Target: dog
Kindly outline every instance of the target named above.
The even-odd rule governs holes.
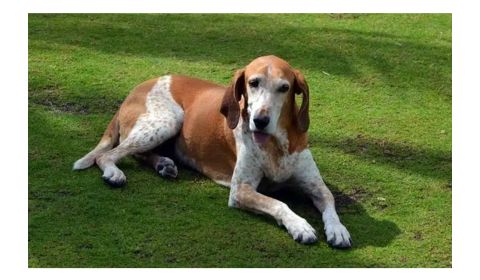
[[[115,188],[126,183],[126,176],[115,164],[124,156],[133,155],[150,165],[163,177],[176,178],[178,170],[173,159],[200,172],[220,184],[230,188],[228,206],[271,216],[281,225],[285,227],[293,239],[303,244],[315,243],[318,239],[316,231],[306,220],[295,213],[284,203],[259,192],[260,181],[267,181],[269,186],[292,185],[301,190],[312,200],[314,205],[322,214],[326,239],[333,248],[350,248],[352,243],[350,235],[336,213],[333,195],[324,183],[307,144],[307,132],[309,125],[309,88],[303,74],[279,57],[271,55],[256,58],[245,67],[236,72],[230,85],[226,87],[198,79],[177,75],[169,75],[147,81],[134,88],[112,119],[97,146],[90,152],[74,163],[74,170],[86,169],[96,163],[103,172],[103,180]],[[172,142],[174,157],[170,158],[154,152],[166,142]],[[298,108],[295,100],[296,95],[301,95],[302,101]]]

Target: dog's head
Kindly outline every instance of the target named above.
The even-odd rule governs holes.
[[[237,125],[241,114],[241,102],[243,96],[244,103],[242,116],[257,143],[261,144],[265,142],[281,128],[287,129],[294,127],[298,133],[304,133],[308,130],[309,122],[308,108],[309,100],[309,90],[303,74],[290,66],[287,62],[275,56],[271,55],[255,59],[243,69],[237,71],[230,86],[226,89],[221,108],[221,112],[226,118],[228,126],[233,130]],[[295,97],[298,93],[302,95],[302,102],[299,109],[295,102]]]

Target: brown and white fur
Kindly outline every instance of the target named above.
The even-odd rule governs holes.
[[[272,216],[279,224],[284,226],[292,237],[300,243],[312,243],[317,241],[316,231],[306,220],[296,214],[284,203],[257,191],[263,178],[280,187],[287,183],[303,190],[322,214],[327,242],[335,247],[344,248],[351,247],[351,239],[348,231],[341,223],[335,209],[333,196],[323,181],[307,144],[309,89],[303,75],[283,60],[274,56],[264,56],[254,60],[243,69],[237,71],[230,86],[225,87],[201,80],[177,75],[165,76],[142,83],[131,92],[113,118],[98,145],[90,152],[74,164],[74,170],[87,168],[96,163],[103,171],[103,179],[112,186],[120,186],[126,182],[126,176],[115,164],[124,156],[133,155],[145,161],[164,177],[176,177],[178,172],[173,159],[155,153],[154,150],[169,140],[174,143],[174,159],[197,170],[220,184],[230,188],[229,206]],[[295,103],[295,94],[301,94],[304,99],[299,109]]]

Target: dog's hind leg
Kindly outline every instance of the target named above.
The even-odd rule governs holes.
[[[115,164],[122,158],[126,156],[147,152],[160,145],[165,141],[177,134],[181,127],[181,122],[176,118],[170,118],[167,113],[165,117],[156,116],[157,120],[153,121],[148,120],[148,116],[138,120],[137,123],[126,139],[121,142],[117,147],[99,156],[96,160],[97,164],[104,172],[102,178],[109,184],[116,187],[122,185],[126,182],[126,178],[122,171]],[[154,157],[150,157],[151,162],[152,161],[157,159]]]
[[[96,163],[103,171],[103,179],[109,184],[113,186],[121,186],[126,182],[126,178],[122,171],[116,166],[116,162],[125,156],[139,154],[148,152],[178,134],[182,126],[184,114],[183,110],[175,101],[171,95],[170,90],[170,76],[165,76],[158,80],[148,93],[145,100],[146,112],[138,116],[132,128],[126,133],[120,137],[120,144],[116,147],[104,153],[96,158]],[[129,115],[121,112],[129,112],[129,108],[125,107],[119,114],[120,130],[122,135],[122,123],[123,118],[129,121]],[[156,158],[151,158],[152,162]]]

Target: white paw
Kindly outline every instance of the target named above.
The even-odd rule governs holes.
[[[299,217],[295,217],[295,218],[290,220],[289,222],[284,224],[287,230],[294,240],[300,243],[304,244],[308,244],[316,242],[317,238],[315,229],[304,219]]]
[[[119,187],[125,184],[126,182],[126,177],[122,171],[120,169],[116,168],[106,168],[102,177],[106,183],[107,183],[113,187]]]
[[[334,223],[329,223],[325,224],[325,233],[327,241],[330,245],[336,248],[349,248],[353,245],[352,244],[351,238],[349,233],[345,226],[338,222]]]

